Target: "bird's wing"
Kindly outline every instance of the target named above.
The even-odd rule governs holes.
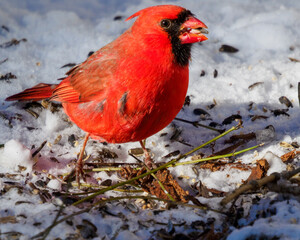
[[[114,73],[117,68],[117,59],[111,55],[109,56],[104,55],[99,51],[94,54],[84,62],[76,66],[71,69],[66,74],[68,75],[56,88],[53,93],[52,100],[57,100],[63,102],[68,102],[72,103],[89,101],[98,97],[102,95],[113,77],[114,77]]]

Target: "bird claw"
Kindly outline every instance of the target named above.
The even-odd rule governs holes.
[[[80,181],[81,177],[86,183],[86,179],[83,169],[83,165],[82,161],[77,161],[75,169],[76,181],[78,185],[79,190],[80,188]]]
[[[157,167],[154,163],[152,158],[151,158],[150,154],[144,154],[146,155],[144,161],[145,164],[147,168],[152,169],[157,168]]]

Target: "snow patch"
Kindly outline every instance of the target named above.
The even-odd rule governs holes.
[[[32,159],[31,153],[32,152],[18,141],[13,139],[5,143],[4,147],[0,152],[0,167],[1,165],[0,172],[6,173],[4,172],[13,172],[17,171],[17,172],[21,170],[20,167],[24,167],[25,168],[25,172],[28,173],[32,171],[32,168],[34,163]]]
[[[286,164],[283,163],[280,157],[277,156],[273,153],[269,151],[264,155],[263,159],[264,157],[270,165],[269,171],[268,169],[267,175],[269,175],[275,172],[279,172],[279,173],[285,170],[286,170]]]

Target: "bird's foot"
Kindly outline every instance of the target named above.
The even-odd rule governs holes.
[[[148,150],[147,150],[143,141],[140,141],[140,145],[141,145],[144,152],[144,156],[145,156],[144,162],[147,168],[152,169],[156,168],[157,167],[154,163]]]
[[[82,177],[85,182],[86,180],[83,169],[83,165],[84,159],[83,161],[84,151],[90,134],[88,133],[87,133],[84,139],[84,142],[81,150],[79,156],[78,160],[77,160],[75,169],[76,181],[78,185],[79,190],[80,188],[80,177]],[[88,155],[87,159],[89,157]]]
[[[80,189],[80,183],[81,177],[86,183],[86,179],[83,169],[83,163],[82,159],[78,159],[76,163],[75,170],[76,181],[79,189]]]
[[[147,152],[148,154],[145,153],[145,157],[144,162],[147,168],[152,169],[156,168],[157,167],[153,161],[153,160],[148,152]]]

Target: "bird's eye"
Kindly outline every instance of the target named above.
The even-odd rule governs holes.
[[[160,24],[162,28],[167,29],[171,27],[171,21],[169,19],[165,19],[161,21]]]

